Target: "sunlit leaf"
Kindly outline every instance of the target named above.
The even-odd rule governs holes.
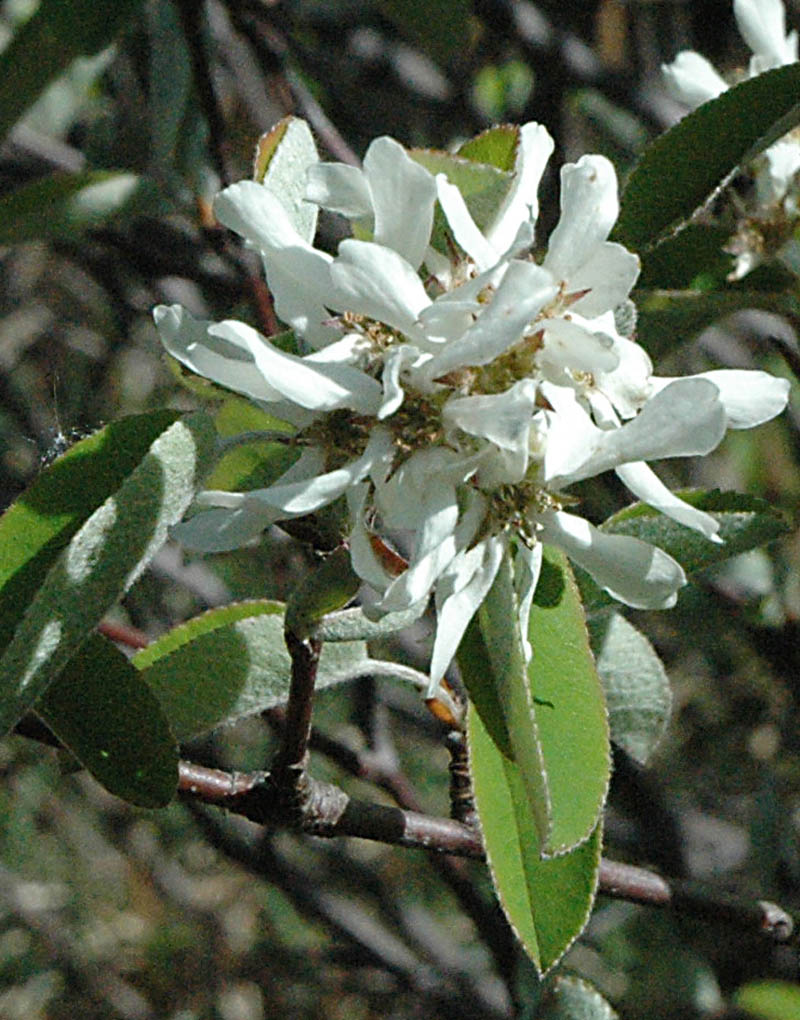
[[[800,985],[786,981],[770,980],[763,980],[749,983],[738,989],[734,996],[734,1004],[746,1014],[760,1020],[800,1020]]]
[[[130,587],[162,545],[169,527],[183,516],[213,456],[215,433],[208,417],[197,413],[174,423],[157,438],[136,468],[83,524],[52,565],[0,661],[0,732],[5,733],[40,696],[117,599]]]
[[[287,700],[291,673],[291,660],[285,645],[283,604],[264,600],[241,603],[210,611],[174,629],[136,655],[132,661],[157,697],[178,739],[183,740],[207,731],[220,724],[282,704]],[[358,640],[323,645],[316,682],[318,690],[358,676],[359,665],[368,661],[366,645]]]
[[[518,767],[501,753],[485,728],[476,709],[470,706],[468,728],[471,769],[476,804],[482,827],[489,866],[497,894],[506,916],[538,971],[543,974],[555,965],[584,928],[593,905],[600,857],[601,835],[599,822],[590,838],[573,851],[559,857],[544,859],[541,854],[542,847]]]

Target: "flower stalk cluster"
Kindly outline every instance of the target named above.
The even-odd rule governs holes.
[[[218,219],[261,253],[277,313],[292,328],[297,352],[287,352],[243,322],[198,320],[178,306],[156,308],[155,319],[166,349],[190,369],[250,398],[294,427],[300,457],[271,487],[249,492],[205,491],[197,497],[202,510],[176,530],[184,544],[207,551],[227,550],[253,541],[271,523],[313,513],[338,500],[346,504],[351,558],[356,573],[377,592],[380,611],[399,611],[436,599],[437,625],[431,664],[431,686],[438,684],[506,556],[513,560],[518,612],[523,635],[540,570],[542,543],[559,545],[604,588],[627,605],[646,608],[670,607],[686,577],[680,565],[662,550],[637,539],[603,532],[572,511],[571,484],[613,469],[635,497],[717,542],[717,521],[671,494],[646,461],[709,453],[729,428],[747,428],[775,416],[786,404],[788,384],[762,372],[714,371],[683,379],[658,378],[644,349],[618,329],[615,311],[625,306],[640,269],[636,255],[608,239],[619,210],[615,170],[604,157],[588,155],[561,170],[561,214],[542,258],[536,256],[537,189],[554,144],[544,127],[534,123],[497,132],[513,142],[513,158],[507,170],[441,154],[411,153],[386,136],[371,143],[361,169],[307,159],[301,203],[294,205],[270,182],[243,181],[220,192],[213,206]],[[313,247],[319,208],[350,218],[354,236],[341,243],[335,256]],[[465,168],[492,184],[493,206],[488,212],[465,182]]]

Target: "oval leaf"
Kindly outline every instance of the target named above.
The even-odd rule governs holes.
[[[546,994],[541,1007],[537,1014],[537,1020],[616,1020],[618,1015],[596,989],[578,977],[558,977]]]
[[[570,849],[588,837],[596,825],[606,797],[610,775],[609,725],[602,686],[596,670],[590,646],[582,602],[566,555],[558,549],[545,547],[541,574],[530,615],[529,638],[533,651],[528,673],[552,813],[552,825],[543,847],[544,853],[557,854]]]
[[[740,83],[691,113],[650,145],[632,172],[622,195],[620,213],[611,238],[636,251],[650,247],[671,227],[686,221],[738,166],[757,155],[800,122],[800,64],[796,63],[775,69]]]
[[[361,580],[353,571],[349,549],[341,546],[326,557],[308,574],[291,595],[286,607],[286,628],[299,638],[304,639],[313,631],[327,613],[340,609],[353,599],[361,586]]]
[[[672,701],[671,689],[664,666],[647,638],[617,612],[591,620],[589,627],[599,675],[604,687],[612,740],[640,764],[645,764],[664,734],[669,720]]]
[[[157,697],[178,739],[185,740],[209,730],[220,724],[282,704],[287,700],[291,676],[291,660],[284,642],[284,607],[281,603],[263,600],[241,603],[208,612],[174,629],[136,655],[132,661]],[[359,664],[369,662],[365,643],[349,641],[333,645],[323,645],[316,682],[318,690],[351,679],[358,673]]]
[[[43,471],[28,490],[0,517],[0,651],[6,647],[28,604],[59,554],[91,513],[115,491],[143,458],[154,441],[181,416],[179,411],[163,410],[118,420],[76,444]]]
[[[786,981],[770,980],[763,980],[749,983],[738,990],[734,997],[734,1004],[749,1015],[760,1020],[800,1020],[800,985]]]
[[[136,805],[151,808],[164,806],[173,798],[178,782],[178,752],[175,740],[157,699],[129,660],[114,644],[98,635],[91,635],[36,705],[35,710],[50,729],[92,775],[110,792]]]
[[[487,858],[496,892],[508,920],[540,974],[544,974],[554,966],[586,926],[594,901],[600,858],[601,835],[599,822],[589,839],[572,852],[556,858],[543,859],[536,825],[518,767],[501,753],[484,726],[476,709],[470,705],[468,727],[471,769],[476,806],[482,827]]]
[[[5,733],[40,696],[69,660],[84,639],[118,598],[130,587],[165,540],[169,526],[181,519],[214,452],[214,427],[205,415],[197,414],[173,423],[152,445],[147,455],[117,490],[87,520],[54,562],[0,662],[0,733]]]

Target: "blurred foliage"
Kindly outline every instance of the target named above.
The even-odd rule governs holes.
[[[156,303],[180,301],[197,314],[271,326],[257,262],[212,222],[208,204],[219,184],[250,175],[256,138],[289,111],[308,118],[327,157],[361,154],[373,136],[387,133],[410,145],[449,147],[499,119],[543,121],[558,147],[542,189],[543,230],[557,215],[555,166],[586,151],[605,151],[626,176],[642,144],[668,127],[680,112],[661,90],[659,65],[689,44],[727,67],[744,61],[727,0],[689,4],[599,0],[438,0],[434,5],[380,0],[145,0],[6,0],[0,6],[5,135],[0,153],[0,501],[4,507],[30,482],[57,434],[90,431],[121,415],[197,403],[165,365],[148,310]],[[63,755],[17,736],[0,748],[0,1016],[27,1020],[96,1017],[252,1020],[273,1016],[363,1018],[535,1016],[540,990],[497,911],[483,867],[365,843],[300,839],[176,804],[159,811],[135,810],[105,793]],[[604,852],[800,909],[800,549],[795,535],[706,573],[668,614],[634,614],[668,667],[675,705],[668,733],[646,772],[618,754]],[[732,930],[601,900],[586,935],[567,957],[565,968],[589,980],[628,1018],[734,1017],[733,994],[745,981],[795,981],[795,956]],[[363,682],[319,696],[314,772],[358,793],[446,814],[447,760],[440,728],[412,693],[386,683]],[[285,598],[307,559],[301,544],[278,537],[261,547],[193,563],[168,546],[124,600],[120,617],[154,636],[203,609],[237,598]],[[765,287],[752,312],[717,322],[726,304],[659,321],[655,306],[640,335],[665,375],[714,367],[762,367],[788,375],[778,349],[796,350],[790,319],[776,319]],[[717,486],[751,493],[792,514],[799,498],[797,404],[779,422],[730,437],[715,455],[690,466],[672,462],[662,473],[672,487]],[[274,741],[275,718],[224,729],[185,750],[198,762],[245,769],[263,767]],[[611,481],[580,493],[598,520],[622,506],[620,487]],[[342,744],[373,761],[379,783],[349,777]],[[423,661],[427,635],[422,624],[399,653],[414,664]],[[336,244],[338,223],[323,221],[322,244]]]

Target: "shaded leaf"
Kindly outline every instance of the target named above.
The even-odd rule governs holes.
[[[220,724],[282,704],[287,700],[291,674],[291,660],[285,645],[283,604],[266,600],[241,603],[210,611],[174,629],[136,655],[132,661],[157,697],[178,739],[185,740],[207,731]],[[316,684],[319,690],[358,676],[359,665],[368,663],[366,644],[349,640],[339,644],[323,645]]]
[[[800,64],[795,63],[772,70],[740,83],[692,112],[648,147],[629,178],[622,195],[620,213],[611,238],[636,251],[653,245],[666,230],[688,219],[738,166],[757,155],[800,122]]]
[[[616,1020],[618,1015],[598,991],[587,982],[577,977],[557,977],[551,989],[549,989],[537,1014],[537,1020]]]
[[[142,0],[42,0],[37,10],[17,31],[0,55],[0,137],[4,136],[22,114],[37,98],[49,82],[59,76],[78,56],[94,54],[109,44],[142,4]]]
[[[168,528],[182,517],[214,452],[215,435],[209,418],[199,413],[175,422],[155,440],[145,457],[112,495],[88,518],[56,560],[26,612],[0,662],[0,732],[6,732],[43,693],[105,613],[132,584],[164,542]]]
[[[116,227],[131,217],[153,210],[159,199],[153,182],[132,173],[91,172],[59,174],[34,181],[0,197],[0,244],[13,244],[37,240],[78,240],[86,231],[98,228],[112,221]]]
[[[645,764],[664,734],[669,720],[672,701],[671,689],[664,666],[647,638],[618,613],[610,613],[591,620],[589,628],[598,671],[604,688],[612,740],[640,764]]]
[[[466,0],[379,0],[378,6],[383,15],[395,25],[402,36],[441,63],[446,64],[463,55],[469,40],[468,31],[473,6]]]
[[[498,897],[508,920],[540,974],[545,973],[554,966],[581,932],[589,918],[595,895],[600,856],[601,836],[599,822],[589,839],[576,849],[560,857],[543,859],[536,825],[518,767],[501,753],[485,728],[476,709],[470,705],[468,727],[471,769],[476,804],[481,823],[490,871]]]
[[[175,740],[157,699],[127,657],[111,642],[99,635],[91,635],[35,706],[36,712],[59,739],[102,785],[112,793],[136,805],[153,808],[165,805],[173,798],[178,782],[178,753]]]
[[[341,546],[320,561],[313,570],[308,573],[292,593],[286,607],[286,626],[297,638],[306,638],[327,613],[340,609],[353,599],[361,586],[361,580],[353,570],[349,548]]]

